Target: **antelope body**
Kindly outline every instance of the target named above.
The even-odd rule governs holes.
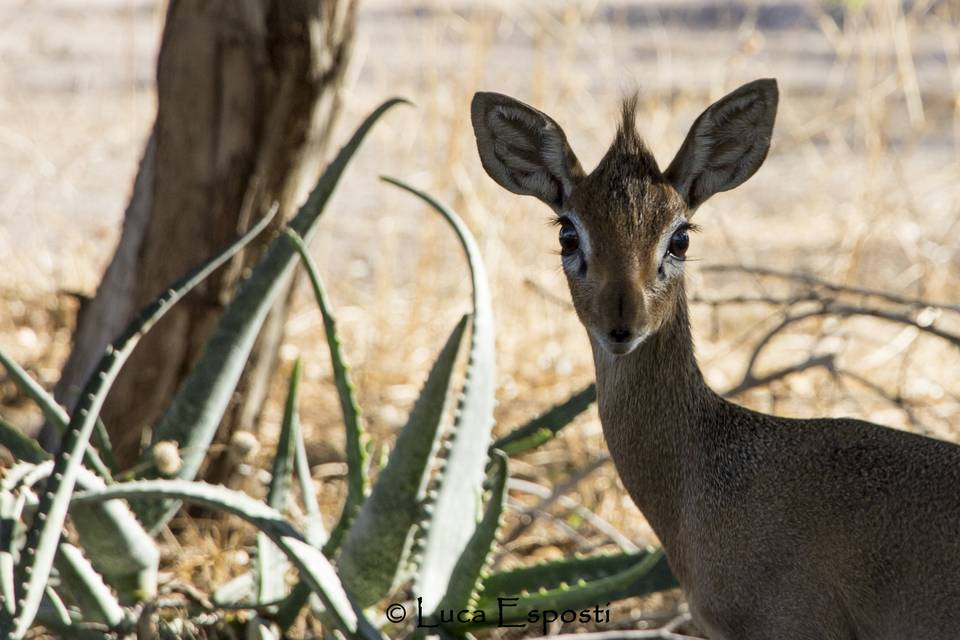
[[[774,80],[757,80],[738,89],[709,107],[696,121],[673,162],[662,172],[635,130],[635,102],[627,101],[616,138],[595,171],[583,171],[557,122],[533,108],[501,94],[477,93],[472,101],[472,120],[484,169],[502,186],[514,193],[537,196],[554,210],[559,225],[562,261],[577,314],[588,331],[595,362],[600,416],[608,446],[624,485],[661,540],[698,625],[713,639],[836,639],[903,640],[960,638],[960,446],[852,419],[799,420],[758,413],[724,400],[705,384],[695,358],[684,291],[683,266],[692,214],[709,195],[740,185],[757,170],[767,154],[779,97]]]

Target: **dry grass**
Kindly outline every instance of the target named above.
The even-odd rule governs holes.
[[[667,162],[699,110],[739,84],[764,75],[780,79],[781,104],[772,152],[765,167],[746,186],[711,200],[696,216],[704,231],[693,240],[690,290],[702,298],[790,295],[797,286],[751,275],[706,273],[710,265],[734,263],[813,273],[828,280],[946,302],[960,300],[960,186],[958,96],[960,85],[960,4],[916,2],[908,12],[885,0],[842,13],[832,4],[809,3],[791,27],[777,24],[767,2],[707,25],[693,0],[667,6],[644,2],[423,2],[414,9],[390,0],[365,0],[341,134],[388,94],[410,97],[419,107],[394,112],[375,130],[333,201],[313,249],[330,288],[373,437],[389,442],[404,418],[430,362],[469,300],[466,268],[455,241],[440,221],[407,196],[376,181],[378,173],[393,174],[427,189],[459,210],[478,237],[489,267],[498,322],[499,429],[509,428],[591,381],[592,369],[586,337],[571,311],[529,285],[566,297],[543,205],[507,194],[485,176],[477,159],[468,117],[469,97],[478,88],[508,93],[539,106],[560,121],[585,167],[594,165],[612,138],[618,101],[626,92],[641,92],[640,127],[662,164]],[[119,233],[118,221],[153,108],[143,70],[149,68],[162,13],[150,2],[94,8],[82,18],[73,3],[61,2],[40,13],[19,57],[0,65],[0,178],[9,186],[0,197],[0,252],[6,260],[0,277],[0,344],[51,384],[65,352],[72,305],[56,292],[75,289],[90,293]],[[912,415],[864,384],[815,368],[740,396],[751,407],[793,416],[851,415],[960,441],[960,353],[915,327],[864,318],[852,320],[813,319],[797,324],[770,344],[758,363],[760,373],[803,361],[812,354],[834,354],[839,368],[855,373],[912,410]],[[341,460],[340,423],[318,314],[305,290],[289,325],[283,360],[305,357],[303,410],[316,464]],[[713,386],[724,390],[739,382],[754,342],[784,316],[780,305],[695,306],[694,321],[700,363]],[[549,486],[605,454],[597,417],[593,411],[549,447],[514,466],[516,476]],[[541,519],[505,550],[504,565],[610,543],[605,535],[554,508],[559,520]],[[578,484],[570,495],[640,545],[655,539],[607,464]],[[77,89],[61,82],[58,64],[84,75],[86,57],[99,61],[109,79]],[[121,37],[111,48],[65,32],[78,21],[89,21]],[[184,546],[236,547],[227,534],[202,526],[203,534],[186,536]],[[26,427],[37,419],[2,386],[4,410]],[[321,498],[333,515],[343,487],[335,477],[320,481]],[[202,583],[226,577],[204,573],[187,557],[179,570]],[[0,15],[0,42],[21,27],[10,15]],[[935,326],[960,333],[956,315],[943,312]],[[267,412],[266,442],[280,416],[276,401]]]

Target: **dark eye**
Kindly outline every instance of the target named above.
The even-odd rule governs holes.
[[[689,236],[687,227],[682,226],[673,233],[670,239],[668,249],[669,253],[676,258],[680,259],[684,259],[689,246]]]
[[[559,233],[559,240],[561,247],[561,254],[565,256],[572,254],[579,248],[579,237],[575,228],[570,224],[565,224],[561,226]]]

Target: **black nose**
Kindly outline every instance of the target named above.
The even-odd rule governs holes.
[[[614,342],[621,343],[629,341],[631,333],[628,329],[624,328],[613,328],[609,333],[610,339]]]

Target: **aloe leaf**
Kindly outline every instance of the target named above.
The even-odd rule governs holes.
[[[333,369],[333,373],[346,429],[347,486],[348,492],[341,516],[331,535],[324,550],[327,556],[332,556],[339,544],[345,531],[350,527],[357,510],[364,500],[367,488],[366,470],[367,466],[367,451],[364,443],[365,437],[360,411],[336,326],[336,321],[329,304],[319,273],[303,239],[291,228],[286,233],[296,249],[307,272],[323,321]]]
[[[59,543],[70,498],[78,475],[82,469],[81,460],[107,393],[121,368],[140,339],[174,304],[263,230],[272,216],[268,215],[217,256],[183,278],[146,308],[106,350],[97,367],[86,383],[78,405],[65,432],[60,451],[55,458],[53,472],[48,480],[40,501],[37,514],[28,532],[24,553],[17,568],[15,584],[18,594],[18,605],[15,619],[0,611],[0,635],[7,635],[15,640],[23,637],[36,615]]]
[[[255,575],[253,571],[246,571],[225,583],[215,590],[211,598],[212,602],[215,607],[227,607],[247,602],[255,593],[257,588],[257,583]]]
[[[68,609],[60,597],[52,587],[48,585],[44,589],[43,601],[47,603],[52,614],[53,619],[58,624],[65,627],[69,627],[73,626],[73,620]]]
[[[338,562],[340,573],[348,590],[362,606],[369,606],[385,596],[395,584],[413,540],[413,529],[419,517],[421,500],[428,485],[431,463],[439,444],[440,423],[445,411],[454,367],[466,327],[468,316],[464,316],[454,329],[433,366],[405,426],[400,433],[386,465],[348,532]]]
[[[8,372],[20,390],[34,401],[40,408],[46,419],[62,433],[66,432],[70,417],[62,406],[14,360],[0,349],[0,362]],[[111,471],[98,455],[97,451],[88,447],[84,453],[85,464],[109,481],[111,475]],[[95,425],[95,431],[98,440],[97,445],[103,450],[105,455],[110,451],[108,438],[102,423],[98,418]]]
[[[296,471],[305,510],[304,526],[306,538],[315,547],[323,548],[329,537],[324,526],[309,467],[302,430],[298,429],[296,433]],[[286,633],[293,624],[308,600],[311,592],[308,586],[301,579],[279,608],[274,618],[282,633]]]
[[[13,566],[12,557],[9,553],[3,552],[0,556],[0,594],[3,598],[3,608],[11,615],[14,613],[13,608],[15,603]]]
[[[143,480],[112,485],[102,490],[87,492],[74,496],[74,504],[95,503],[113,499],[137,500],[142,499],[172,499],[189,502],[224,511],[242,518],[269,536],[272,542],[277,545],[297,568],[306,581],[323,602],[339,628],[351,637],[382,640],[379,634],[366,619],[362,611],[346,594],[333,567],[320,551],[306,542],[303,536],[275,510],[263,503],[240,492],[195,481],[171,480]]]
[[[39,467],[46,465],[47,467],[52,468],[52,460],[48,460],[41,463],[33,463],[20,460],[16,462],[13,467],[6,471],[0,483],[0,488],[11,492]]]
[[[101,622],[112,628],[118,627],[124,618],[123,609],[90,563],[84,556],[80,549],[69,543],[62,543],[55,563],[60,576],[61,584],[83,613],[85,620],[92,622]]]
[[[80,506],[71,510],[70,514],[77,531],[79,543],[96,569],[110,585],[116,589],[122,604],[132,604],[156,597],[160,551],[152,537],[147,533],[126,504],[114,502],[101,505]],[[105,486],[102,480],[91,473],[81,472],[76,484],[84,490],[100,489]]]
[[[476,611],[482,611],[487,625],[525,623],[532,611],[579,609],[587,608],[626,598],[648,594],[677,586],[662,550],[658,549],[630,568],[613,575],[591,581],[580,581],[574,584],[562,584],[555,588],[541,590],[535,593],[521,593],[506,597],[501,595],[498,600],[484,602]],[[452,631],[464,631],[478,623],[465,624],[454,622],[445,626]]]
[[[305,509],[304,530],[307,541],[315,547],[322,548],[328,538],[316,497],[306,453],[302,429],[296,431],[296,471]],[[273,618],[283,634],[295,623],[301,610],[307,603],[312,590],[303,580],[299,580],[294,588],[281,604]],[[253,572],[246,572],[219,588],[214,596],[214,603],[233,604],[248,598],[254,593],[256,585]]]
[[[71,512],[80,542],[96,569],[121,595],[126,602],[140,601],[153,598],[156,594],[160,552],[153,540],[144,530],[125,504],[117,501],[108,504],[76,507]],[[4,489],[9,491],[18,486],[21,492],[12,510],[4,510],[4,519],[9,521],[13,528],[17,527],[24,501],[28,499],[35,501],[31,490],[34,485],[49,477],[54,470],[53,460],[37,465],[17,465],[4,480]],[[83,490],[104,488],[105,482],[88,469],[80,468],[76,483]]]
[[[40,637],[46,637],[69,638],[69,640],[115,640],[118,634],[105,628],[102,624],[85,622],[79,612],[74,609],[68,609],[56,591],[52,587],[47,587],[37,615],[37,623],[43,626],[47,632]]]
[[[286,511],[288,498],[296,459],[297,432],[299,431],[298,394],[301,377],[301,361],[297,359],[291,372],[284,412],[276,453],[273,460],[271,481],[268,488],[267,505],[282,513]],[[258,556],[257,560],[258,580],[258,601],[268,603],[284,597],[287,562],[278,548],[271,542],[266,534],[260,533],[258,537]]]
[[[28,490],[14,491],[22,479],[29,478],[32,472],[37,469],[37,465],[21,462],[7,472],[0,489],[0,594],[5,615],[13,616],[16,612],[15,607],[16,597],[14,569],[24,535],[24,530],[21,518],[26,502],[31,499],[35,502],[35,496]],[[48,468],[52,468],[52,462],[43,464]]]
[[[503,450],[508,456],[515,456],[540,446],[556,436],[559,431],[571,423],[574,419],[588,408],[596,399],[596,385],[592,383],[583,389],[569,397],[566,401],[551,408],[547,411],[495,441],[491,448]]]
[[[22,460],[36,464],[42,462],[50,457],[48,453],[44,451],[34,439],[28,437],[17,429],[10,425],[0,418],[0,445],[8,449],[16,460]]]
[[[30,488],[51,474],[54,462],[50,461],[39,465],[22,464],[12,469],[4,480],[4,487],[0,493],[0,532],[0,568],[5,604],[9,607],[14,604],[13,588],[14,546],[24,506],[29,501],[35,505],[37,501]],[[55,562],[62,584],[83,612],[87,621],[102,622],[114,627],[123,621],[123,610],[100,576],[78,549],[67,543],[61,543]],[[126,506],[118,501],[110,505],[84,506],[82,510],[94,514],[100,513],[98,527],[108,529],[102,537],[107,543],[118,540],[117,534],[109,530],[111,524],[122,522],[129,530],[121,534],[137,542],[137,530],[151,547],[141,550],[137,544],[119,544],[127,553],[140,552],[132,571],[152,575],[155,590],[156,572],[159,561],[159,551],[154,548],[152,541],[133,518]],[[87,488],[101,488],[105,486],[100,478],[86,469],[82,469],[77,481],[80,486]],[[20,489],[17,496],[10,492],[16,487]],[[121,568],[126,568],[121,559]]]
[[[508,464],[506,455],[498,451],[491,455],[490,495],[484,515],[466,548],[458,559],[446,593],[437,609],[460,611],[477,598],[482,573],[496,544],[496,536],[500,526],[507,493]]]
[[[417,591],[423,599],[424,610],[433,613],[446,591],[457,561],[472,537],[483,509],[482,500],[486,456],[482,455],[489,448],[495,401],[495,362],[494,323],[490,293],[485,270],[478,246],[468,228],[455,213],[427,194],[392,178],[383,179],[417,196],[441,214],[454,230],[466,254],[473,284],[473,323],[467,373],[443,473],[439,477],[440,483],[432,517],[429,522],[424,552],[417,579]]]
[[[278,511],[282,512],[286,510],[296,459],[297,435],[300,429],[298,407],[299,399],[298,395],[301,378],[301,361],[297,358],[291,372],[290,378],[276,454],[273,461],[271,480],[268,489],[267,504]]]
[[[1,605],[9,615],[15,614],[14,563],[14,556],[20,516],[24,500],[22,496],[15,496],[8,488],[3,488],[0,492],[0,595],[2,599]]]
[[[658,549],[648,548],[639,552],[596,555],[587,557],[577,557],[545,562],[491,574],[484,579],[480,605],[488,604],[500,596],[560,588],[563,584],[574,585],[582,580],[589,582],[612,576],[629,569],[646,560],[653,555],[659,553]]]
[[[192,479],[197,473],[228,405],[263,322],[284,286],[296,263],[296,252],[287,239],[276,239],[269,247],[266,254],[254,268],[250,277],[239,286],[237,293],[224,312],[203,353],[153,430],[153,441],[170,440],[177,442],[184,453],[179,478]],[[387,110],[405,100],[393,99],[386,102],[369,115],[329,165],[314,189],[296,215],[289,223],[289,227],[308,240],[312,237],[318,220],[346,166],[373,125]],[[148,520],[147,525],[154,530],[167,520],[175,508],[170,507],[141,514]]]
[[[301,493],[305,514],[304,528],[307,539],[312,545],[322,548],[329,537],[324,526],[323,521],[316,494],[307,457],[302,429],[297,429],[295,434],[296,438],[296,448],[295,469]]]

